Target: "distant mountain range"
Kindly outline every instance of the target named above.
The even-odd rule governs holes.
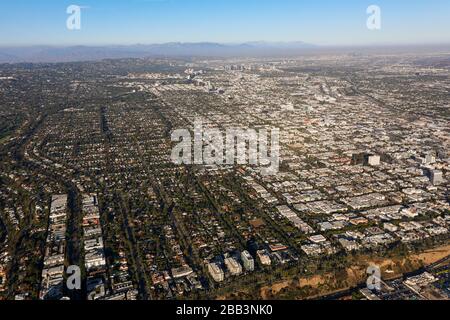
[[[317,48],[316,46],[302,42],[250,42],[239,44],[225,44],[209,42],[195,43],[181,43],[177,42],[161,44],[141,45],[142,44],[123,46],[79,46],[63,47],[43,46],[21,47],[0,47],[0,63],[37,62],[59,62],[82,61],[108,59],[131,58],[162,57],[222,57],[245,56],[265,56],[291,54],[299,53],[304,50]]]
[[[69,46],[65,47],[49,46],[9,47],[0,47],[0,63],[19,63],[23,62],[38,63],[93,61],[105,59],[138,58],[189,58],[193,57],[216,58],[245,57],[284,57],[297,56],[302,54],[333,53],[363,54],[378,53],[388,54],[397,53],[450,53],[450,44],[405,45],[349,46],[319,46],[302,42],[268,42],[260,41],[235,44],[226,44],[211,42],[187,43],[175,42],[160,44],[149,44],[98,46]]]

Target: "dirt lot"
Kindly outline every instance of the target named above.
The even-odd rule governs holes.
[[[417,255],[413,257],[418,260],[423,262],[425,265],[429,265],[434,263],[450,255],[450,245],[426,251],[424,253]]]
[[[288,290],[297,290],[306,287],[312,288],[314,293],[311,297],[330,294],[356,286],[365,281],[367,266],[374,265],[381,267],[383,279],[390,279],[398,277],[405,273],[411,272],[425,266],[430,265],[446,257],[450,256],[450,245],[446,245],[438,248],[428,250],[420,254],[412,255],[406,258],[376,259],[372,257],[362,256],[358,259],[359,263],[346,269],[347,275],[346,280],[338,282],[333,273],[326,274],[321,276],[317,275],[310,277],[302,278],[297,282],[290,280],[281,281],[270,286],[263,287],[260,292],[261,299],[276,298],[280,292]]]

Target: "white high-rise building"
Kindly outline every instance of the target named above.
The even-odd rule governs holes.
[[[443,172],[439,170],[432,170],[430,174],[431,183],[436,186],[439,185],[443,184],[445,182],[443,174]]]
[[[243,251],[241,254],[241,258],[244,266],[247,271],[254,271],[255,266],[254,265],[254,260],[253,258],[248,251]]]
[[[242,267],[236,259],[232,257],[230,257],[225,259],[225,264],[228,270],[231,274],[236,276],[241,274],[242,272]]]
[[[222,269],[218,264],[214,263],[209,263],[208,266],[208,270],[212,277],[216,282],[220,282],[224,281],[224,273]]]
[[[378,155],[370,155],[368,158],[368,164],[371,166],[379,166],[381,162],[381,157]]]
[[[436,161],[436,156],[432,153],[428,153],[430,154],[427,154],[424,160],[424,164],[427,165],[434,164]]]

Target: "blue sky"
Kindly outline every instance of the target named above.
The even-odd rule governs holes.
[[[187,42],[211,41],[228,43],[252,41],[303,41],[316,44],[329,45],[402,44],[450,43],[450,0],[267,0],[69,0],[0,0],[0,46],[21,45],[89,45],[151,43],[160,43],[176,41]],[[72,3],[86,8],[82,10],[82,29],[77,31],[69,31],[66,27],[67,14],[65,9]],[[382,29],[378,31],[371,31],[366,28],[367,6],[377,4],[382,9]]]

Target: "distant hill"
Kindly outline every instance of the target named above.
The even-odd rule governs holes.
[[[30,62],[34,63],[59,62],[93,61],[105,59],[138,58],[156,58],[160,57],[175,58],[188,58],[193,57],[216,58],[243,57],[287,57],[305,54],[333,53],[360,54],[389,53],[434,53],[438,52],[448,54],[450,50],[450,44],[426,45],[401,45],[357,46],[318,46],[302,42],[272,42],[259,41],[234,44],[225,44],[210,42],[189,43],[175,42],[160,44],[140,44],[124,46],[117,45],[113,46],[73,46],[67,47],[45,46],[19,47],[0,47],[0,63],[7,63]]]
[[[31,62],[61,62],[95,60],[121,58],[169,57],[190,57],[194,56],[203,57],[258,56],[290,54],[306,49],[314,48],[316,46],[302,42],[264,42],[251,42],[239,44],[224,44],[208,42],[196,43],[181,43],[177,42],[161,44],[121,46],[83,46],[61,47],[42,46],[22,47],[0,48],[0,63]]]

